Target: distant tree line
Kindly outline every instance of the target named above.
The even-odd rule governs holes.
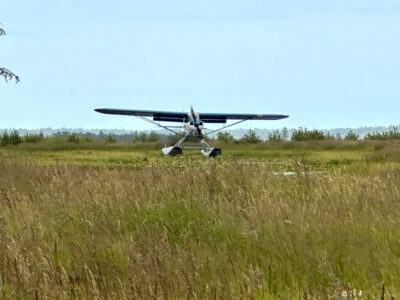
[[[335,140],[357,141],[359,140],[400,140],[400,135],[399,128],[393,126],[393,128],[379,132],[368,133],[363,139],[361,139],[359,135],[352,130],[348,131],[344,137],[339,134],[333,135],[316,129],[310,130],[306,128],[300,128],[293,130],[291,137],[289,139],[289,132],[287,128],[283,128],[282,130],[274,130],[270,132],[265,140],[263,140],[257,136],[254,130],[250,129],[239,139],[235,139],[232,135],[227,132],[221,132],[217,135],[216,140],[226,143],[249,143],[272,142],[286,142],[290,141],[295,142],[318,141]]]
[[[16,130],[5,130],[0,135],[0,146],[15,145],[23,143],[36,143],[48,141],[49,142],[72,143],[76,144],[97,142],[110,144],[119,142],[128,143],[163,143],[167,144],[174,143],[182,137],[179,134],[173,135],[162,134],[153,130],[149,133],[136,131],[128,134],[105,134],[101,131],[97,134],[88,132],[82,133],[73,133],[68,131],[58,132],[50,136],[46,136],[42,133],[29,133],[22,135]],[[228,132],[224,131],[219,132],[215,137],[211,139],[227,144],[255,144],[264,142],[275,143],[292,141],[293,142],[321,141],[332,140],[339,140],[356,141],[361,140],[358,134],[350,130],[342,139],[340,134],[335,136],[316,129],[310,130],[306,128],[299,128],[294,130],[289,138],[287,128],[280,130],[274,130],[270,132],[265,140],[261,139],[254,130],[249,129],[241,138],[237,139]],[[363,140],[400,140],[400,132],[396,126],[386,131],[370,133],[365,136]],[[198,139],[194,137],[188,141],[195,141]]]
[[[148,133],[136,131],[130,134],[105,134],[101,131],[97,134],[87,132],[83,133],[75,133],[67,131],[58,132],[50,136],[46,136],[42,133],[29,133],[22,135],[16,130],[4,130],[0,135],[0,146],[15,145],[25,143],[54,142],[63,142],[76,144],[98,142],[106,143],[127,142],[137,143],[142,142],[169,142],[175,138],[168,135],[160,134],[154,131]]]
[[[289,137],[289,132],[287,128],[283,128],[282,130],[274,130],[270,132],[265,140],[263,140],[256,135],[255,131],[251,129],[246,132],[243,137],[237,140],[230,134],[226,132],[220,132],[216,139],[225,143],[249,143],[272,142],[286,142],[290,141],[295,142],[313,141],[334,140],[360,140],[360,136],[350,130],[343,139],[340,135],[333,136],[329,133],[324,133],[323,131],[314,129],[315,130],[309,130],[305,128],[299,128],[294,130],[290,138]]]

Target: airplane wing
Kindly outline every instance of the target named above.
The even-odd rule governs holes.
[[[181,112],[168,112],[162,111],[140,110],[115,109],[102,108],[100,109],[95,109],[96,112],[107,114],[125,115],[143,117],[153,117],[154,122],[155,121],[180,122],[186,121],[187,123],[188,117],[187,113]]]
[[[140,110],[112,109],[102,108],[100,109],[95,109],[96,112],[108,114],[125,115],[135,116],[142,117],[153,117],[153,121],[180,122],[188,122],[188,117],[187,113],[181,112],[168,112],[162,111]],[[287,118],[289,117],[287,115],[275,114],[242,114],[220,113],[199,113],[199,119],[205,123],[225,123],[229,120],[275,120]]]
[[[199,115],[201,120],[204,122],[215,123],[226,123],[227,120],[277,120],[287,118],[290,116],[278,114],[243,114],[221,113],[200,113]],[[216,121],[221,121],[219,122]]]

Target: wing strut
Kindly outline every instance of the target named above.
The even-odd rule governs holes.
[[[181,135],[182,134],[178,132],[169,128],[166,126],[164,126],[156,122],[146,118],[147,117],[136,115],[134,115],[134,116],[146,121],[150,123],[155,124],[155,125],[171,132],[175,134],[177,134]]]
[[[220,128],[209,132],[204,135],[209,135],[209,134],[217,132],[224,129],[238,124],[247,120],[248,119],[243,119],[241,120],[236,122],[229,125],[224,126]]]

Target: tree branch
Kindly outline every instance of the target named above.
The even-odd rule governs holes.
[[[19,77],[9,70],[5,68],[1,67],[0,68],[0,78],[2,75],[7,82],[11,80],[15,80],[16,83],[18,83],[20,79],[19,78]]]
[[[19,77],[9,70],[5,68],[1,67],[0,68],[0,77],[5,77],[3,78],[7,81],[6,82],[13,80],[17,83],[20,81]],[[0,25],[0,36],[5,35],[6,33],[2,27],[1,23]]]

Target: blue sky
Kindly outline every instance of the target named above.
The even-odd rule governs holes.
[[[326,128],[400,124],[400,1],[342,0],[269,1],[261,0],[238,1],[234,0],[206,1],[177,0],[115,1],[74,0],[0,1],[0,20],[8,34],[0,39],[0,65],[8,67],[22,77],[19,84],[0,82],[0,128],[37,128],[46,127],[150,129],[151,125],[135,118],[95,114],[92,109],[99,107],[186,111],[192,104],[197,111],[212,112],[283,113],[290,115],[290,119],[273,122],[249,122],[240,128],[252,127],[265,128],[293,127]]]

